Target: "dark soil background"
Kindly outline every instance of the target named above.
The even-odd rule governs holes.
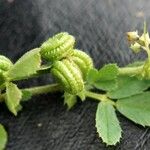
[[[139,58],[141,59],[145,58],[144,54],[140,54],[136,55],[131,52],[126,41],[125,33],[130,30],[137,30],[142,31],[144,18],[145,18],[150,28],[150,1],[142,0],[0,0],[0,53],[9,57],[15,62],[20,56],[30,49],[37,47],[46,39],[54,34],[62,31],[66,31],[75,36],[77,41],[76,46],[91,55],[94,60],[97,67],[99,67],[110,62],[116,62],[121,66],[122,66]],[[122,136],[121,142],[114,147],[106,147],[96,133],[95,124],[95,115],[97,104],[96,102],[87,101],[83,103],[78,103],[71,111],[67,111],[59,94],[55,95],[48,94],[43,96],[34,97],[27,103],[23,104],[24,108],[22,112],[20,112],[17,118],[13,117],[6,109],[4,105],[0,105],[0,122],[4,124],[9,134],[9,141],[7,145],[7,150],[108,150],[150,150],[150,132],[148,128],[147,129],[136,125],[122,116],[118,113],[119,118],[124,132]],[[41,85],[51,81],[50,76],[45,76],[42,78],[36,79],[29,82],[24,82],[19,86],[26,86]]]

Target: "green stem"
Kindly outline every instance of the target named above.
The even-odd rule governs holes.
[[[33,95],[35,95],[44,94],[57,92],[62,90],[61,86],[58,84],[51,84],[51,85],[37,86],[38,87],[28,88],[22,89],[22,91],[28,91]]]
[[[47,85],[34,87],[30,88],[20,89],[23,91],[27,91],[31,93],[33,95],[31,96],[42,94],[52,93],[60,91],[62,91],[62,89],[60,85],[58,84],[50,84],[52,85]],[[3,102],[6,94],[4,93],[5,94],[0,94],[0,102]]]
[[[115,106],[115,102],[110,99],[105,95],[107,94],[99,94],[89,91],[85,91],[85,96],[99,101],[101,101],[105,102],[103,101],[107,102],[105,101],[109,102]]]
[[[100,101],[106,101],[106,97],[107,98],[105,94],[99,94],[89,91],[85,91],[86,98],[87,97],[92,98],[97,100]]]
[[[119,75],[127,75],[131,76],[140,74],[142,72],[143,66],[142,64],[142,66],[134,67],[129,67],[119,68]]]
[[[23,91],[27,91],[31,93],[33,95],[31,96],[42,94],[52,93],[60,91],[62,91],[62,87],[58,84],[50,84],[52,85],[47,85],[34,87],[30,88],[20,89]],[[99,101],[106,101],[112,103],[114,106],[115,104],[115,102],[114,102],[108,98],[107,97],[105,94],[99,94],[89,91],[85,91],[85,96]],[[3,102],[6,94],[4,93],[5,94],[1,94],[0,97],[0,102]]]

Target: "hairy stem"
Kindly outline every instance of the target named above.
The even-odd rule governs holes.
[[[23,91],[27,91],[31,93],[33,95],[31,96],[37,95],[51,93],[62,91],[62,87],[58,84],[52,84],[48,85],[40,86],[29,88],[20,89]],[[114,102],[108,98],[107,98],[106,94],[98,94],[94,92],[90,91],[85,91],[85,96],[99,101],[108,101],[114,105],[115,105],[115,102]],[[4,93],[0,95],[0,102],[3,102],[6,94]]]
[[[98,94],[94,92],[89,91],[85,91],[85,96],[99,101],[105,101],[109,102],[115,106],[115,102],[110,99],[105,95],[107,94]]]
[[[28,91],[33,95],[35,95],[44,94],[57,92],[62,90],[61,86],[58,84],[52,84],[50,85],[39,86],[35,87],[22,89],[22,91]]]
[[[142,72],[143,66],[142,64],[142,66],[134,67],[129,67],[119,68],[119,75],[130,75],[128,76],[138,75]]]
[[[62,91],[62,89],[60,85],[58,84],[52,84],[48,85],[40,86],[29,88],[21,89],[22,91],[26,91],[30,92],[33,96],[36,95],[44,94],[58,92],[58,91]],[[0,102],[3,102],[6,94],[4,93],[2,94],[0,94]]]

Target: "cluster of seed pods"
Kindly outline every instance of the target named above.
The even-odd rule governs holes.
[[[91,58],[85,53],[84,52],[77,49],[74,49],[75,39],[73,36],[65,32],[63,32],[56,35],[49,39],[41,45],[41,56],[52,63],[52,67],[51,72],[58,81],[63,87],[64,91],[65,91],[71,94],[77,94],[83,90],[84,90],[84,82],[85,82],[88,71],[93,67],[93,62]]]

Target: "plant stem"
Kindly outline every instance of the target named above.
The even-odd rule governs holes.
[[[58,84],[51,84],[49,85],[40,86],[29,88],[21,89],[22,91],[26,91],[30,92],[32,96],[42,94],[52,93],[60,91],[62,91],[62,89],[60,85]],[[2,94],[0,94],[0,102],[3,102],[6,94],[4,93]]]
[[[85,91],[85,96],[99,101],[101,101],[105,102],[103,101],[107,102],[105,101],[109,102],[115,106],[115,102],[110,99],[105,95],[107,94],[99,94],[89,91]]]
[[[85,91],[86,98],[87,97],[92,98],[97,100],[100,101],[106,101],[106,97],[107,98],[105,94],[99,94],[89,91]]]
[[[127,75],[131,76],[140,74],[142,72],[143,66],[142,64],[142,66],[134,67],[129,67],[119,68],[119,75]]]
[[[35,95],[44,94],[57,92],[62,90],[60,85],[58,84],[51,84],[51,85],[37,86],[38,87],[28,88],[22,89],[22,91],[28,91],[33,95]]]
[[[52,84],[48,85],[40,86],[29,88],[20,89],[23,91],[27,91],[31,93],[33,95],[31,96],[42,94],[52,93],[60,91],[62,91],[62,87],[58,84]],[[99,101],[106,101],[112,103],[114,106],[115,104],[115,102],[111,100],[108,98],[107,98],[106,94],[99,94],[89,91],[85,91],[85,96]],[[6,94],[4,93],[0,95],[0,102],[3,102]]]

